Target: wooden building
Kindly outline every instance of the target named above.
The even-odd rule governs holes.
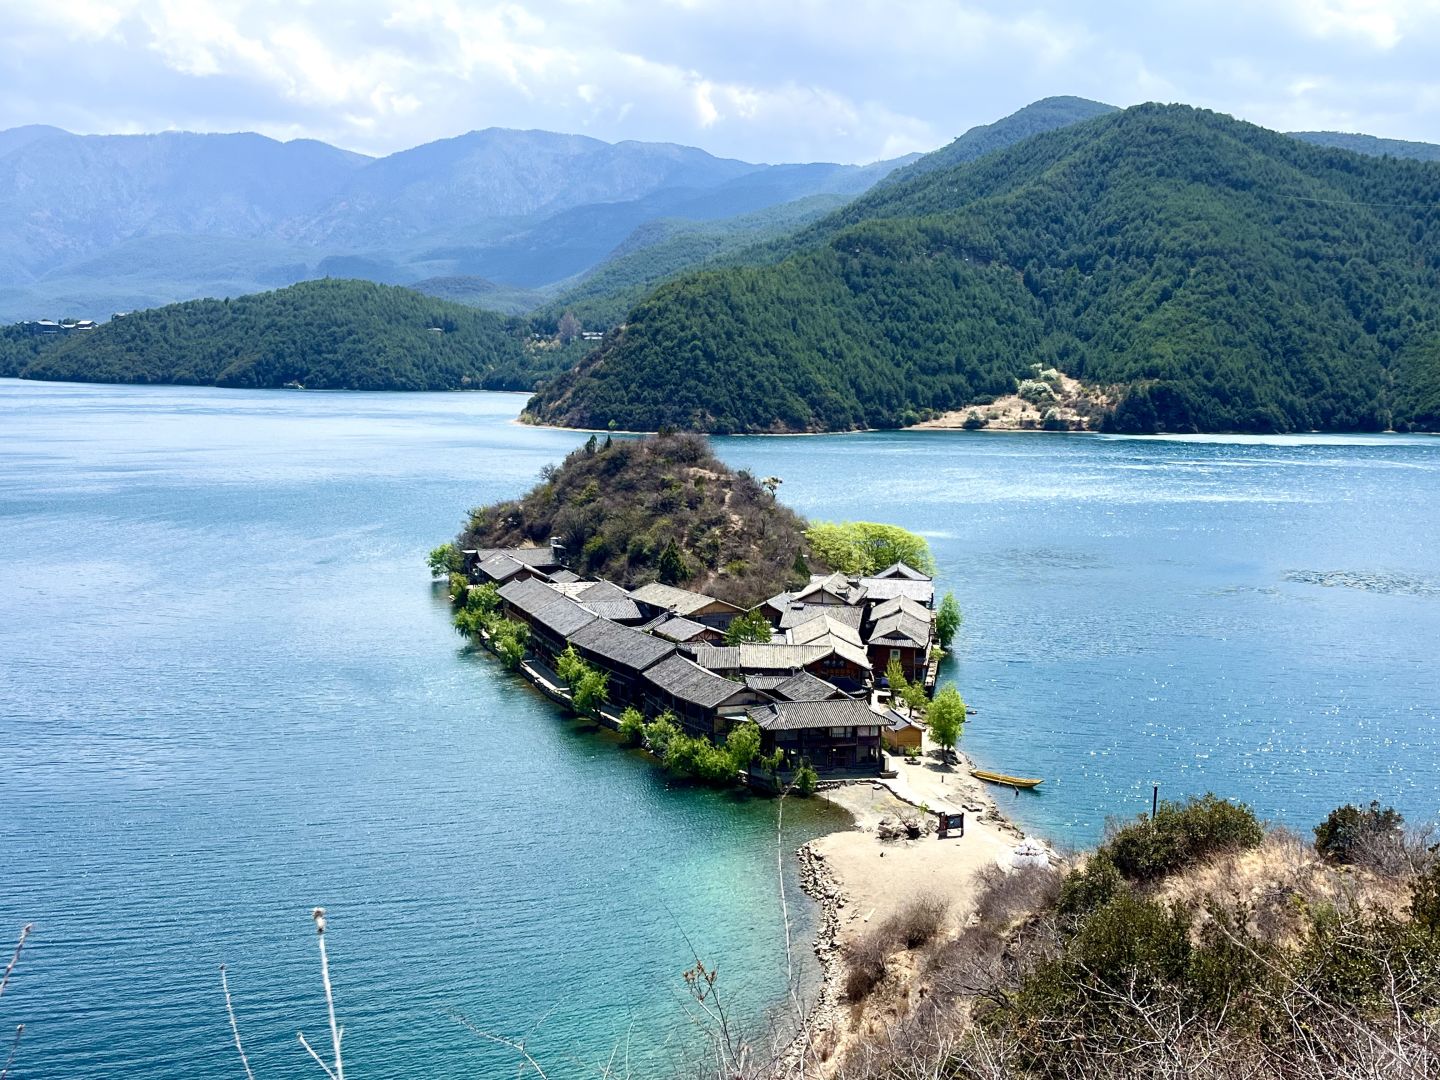
[[[586,662],[608,674],[609,702],[618,707],[642,705],[644,686],[641,676],[646,670],[676,652],[673,644],[631,628],[592,615],[592,620],[568,636],[570,643]]]
[[[690,735],[703,735],[715,740],[723,739],[735,722],[746,719],[747,708],[769,701],[768,697],[743,683],[726,679],[700,666],[686,657],[676,654],[668,657],[648,668],[643,674],[645,710],[652,717],[670,710]]]
[[[842,697],[830,700],[774,703],[750,709],[748,714],[760,728],[764,753],[779,748],[785,751],[787,767],[792,768],[807,760],[818,773],[844,773],[854,775],[878,775],[882,769],[881,730],[883,719],[871,710],[866,702],[855,698]]]

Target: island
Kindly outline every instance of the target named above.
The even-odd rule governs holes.
[[[433,549],[428,563],[451,598],[455,628],[562,707],[608,729],[687,783],[740,784],[781,799],[818,793],[850,811],[853,826],[812,840],[796,851],[801,885],[819,906],[819,990],[793,999],[789,1023],[771,1036],[710,1029],[713,1057],[725,1075],[752,1077],[1137,1077],[1159,1075],[1335,1078],[1428,1075],[1440,1006],[1440,859],[1432,836],[1381,805],[1337,807],[1308,840],[1263,822],[1249,806],[1208,795],[1155,802],[1151,812],[1111,826],[1096,851],[1067,856],[1015,826],[995,797],[1022,798],[956,751],[968,711],[954,686],[938,686],[938,661],[960,627],[953,596],[936,602],[933,564],[923,539],[886,524],[806,522],[775,498],[783,480],[729,469],[695,436],[671,433],[650,438],[591,437],[522,497],[473,510],[456,540]],[[718,975],[698,961],[685,980],[703,1006]]]

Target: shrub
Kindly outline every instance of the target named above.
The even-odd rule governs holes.
[[[846,997],[852,1002],[860,1002],[883,980],[887,972],[887,963],[889,948],[888,941],[882,932],[877,930],[845,946],[846,972],[844,985]]]
[[[431,550],[427,557],[427,563],[434,577],[442,577],[461,570],[463,563],[463,556],[459,548],[454,543],[446,543]]]
[[[1057,908],[1061,914],[1078,917],[1086,915],[1109,902],[1126,888],[1125,882],[1111,857],[1101,850],[1090,858],[1083,868],[1071,871],[1065,878],[1061,886]]]
[[[1372,801],[1367,809],[1347,804],[1331,811],[1324,822],[1314,828],[1315,850],[1323,858],[1332,863],[1374,865],[1384,861],[1385,852],[1377,849],[1392,847],[1402,838],[1403,817],[1391,807],[1381,808],[1378,801]]]
[[[619,733],[630,746],[639,746],[644,739],[645,720],[643,714],[633,707],[627,707],[621,714],[618,729]]]
[[[645,746],[657,755],[664,756],[672,739],[679,735],[679,729],[672,714],[667,711],[652,721],[644,725],[643,734]]]
[[[1200,799],[1192,798],[1184,803],[1162,802],[1153,820],[1142,819],[1113,831],[1102,849],[1124,877],[1140,881],[1152,880],[1224,851],[1255,847],[1263,838],[1263,829],[1248,806],[1227,801],[1208,793]]]
[[[458,572],[450,572],[448,580],[448,588],[451,602],[457,606],[462,606],[466,603],[469,586],[469,582],[465,575]]]
[[[884,939],[912,950],[931,941],[942,927],[949,904],[943,897],[931,894],[918,897],[910,901],[886,921],[881,928],[881,934]]]
[[[803,762],[795,771],[792,782],[795,789],[800,795],[808,797],[814,793],[818,784],[819,778],[817,773],[808,762]]]

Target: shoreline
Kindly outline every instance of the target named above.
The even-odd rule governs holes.
[[[1016,844],[1027,839],[1041,844],[1054,866],[1063,863],[1049,839],[1026,833],[1002,811],[987,785],[969,774],[975,763],[962,752],[957,765],[947,766],[927,756],[915,764],[902,764],[897,778],[826,784],[815,794],[850,812],[852,826],[813,839],[795,851],[802,890],[818,905],[818,929],[812,946],[821,968],[821,986],[795,1037],[778,1061],[776,1075],[791,1075],[802,1065],[822,1069],[832,1064],[861,1032],[844,998],[845,946],[884,922],[914,898],[937,893],[949,901],[945,933],[962,930],[972,913],[978,890],[974,888],[974,875],[991,865],[1008,866]],[[880,839],[879,823],[909,812],[930,826],[916,839]],[[935,811],[966,813],[964,835],[939,841],[934,832]]]

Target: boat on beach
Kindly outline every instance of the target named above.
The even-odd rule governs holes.
[[[1021,777],[980,769],[971,769],[971,775],[984,781],[1010,786],[1016,788],[1032,789],[1043,783],[1043,778],[1033,778]]]

